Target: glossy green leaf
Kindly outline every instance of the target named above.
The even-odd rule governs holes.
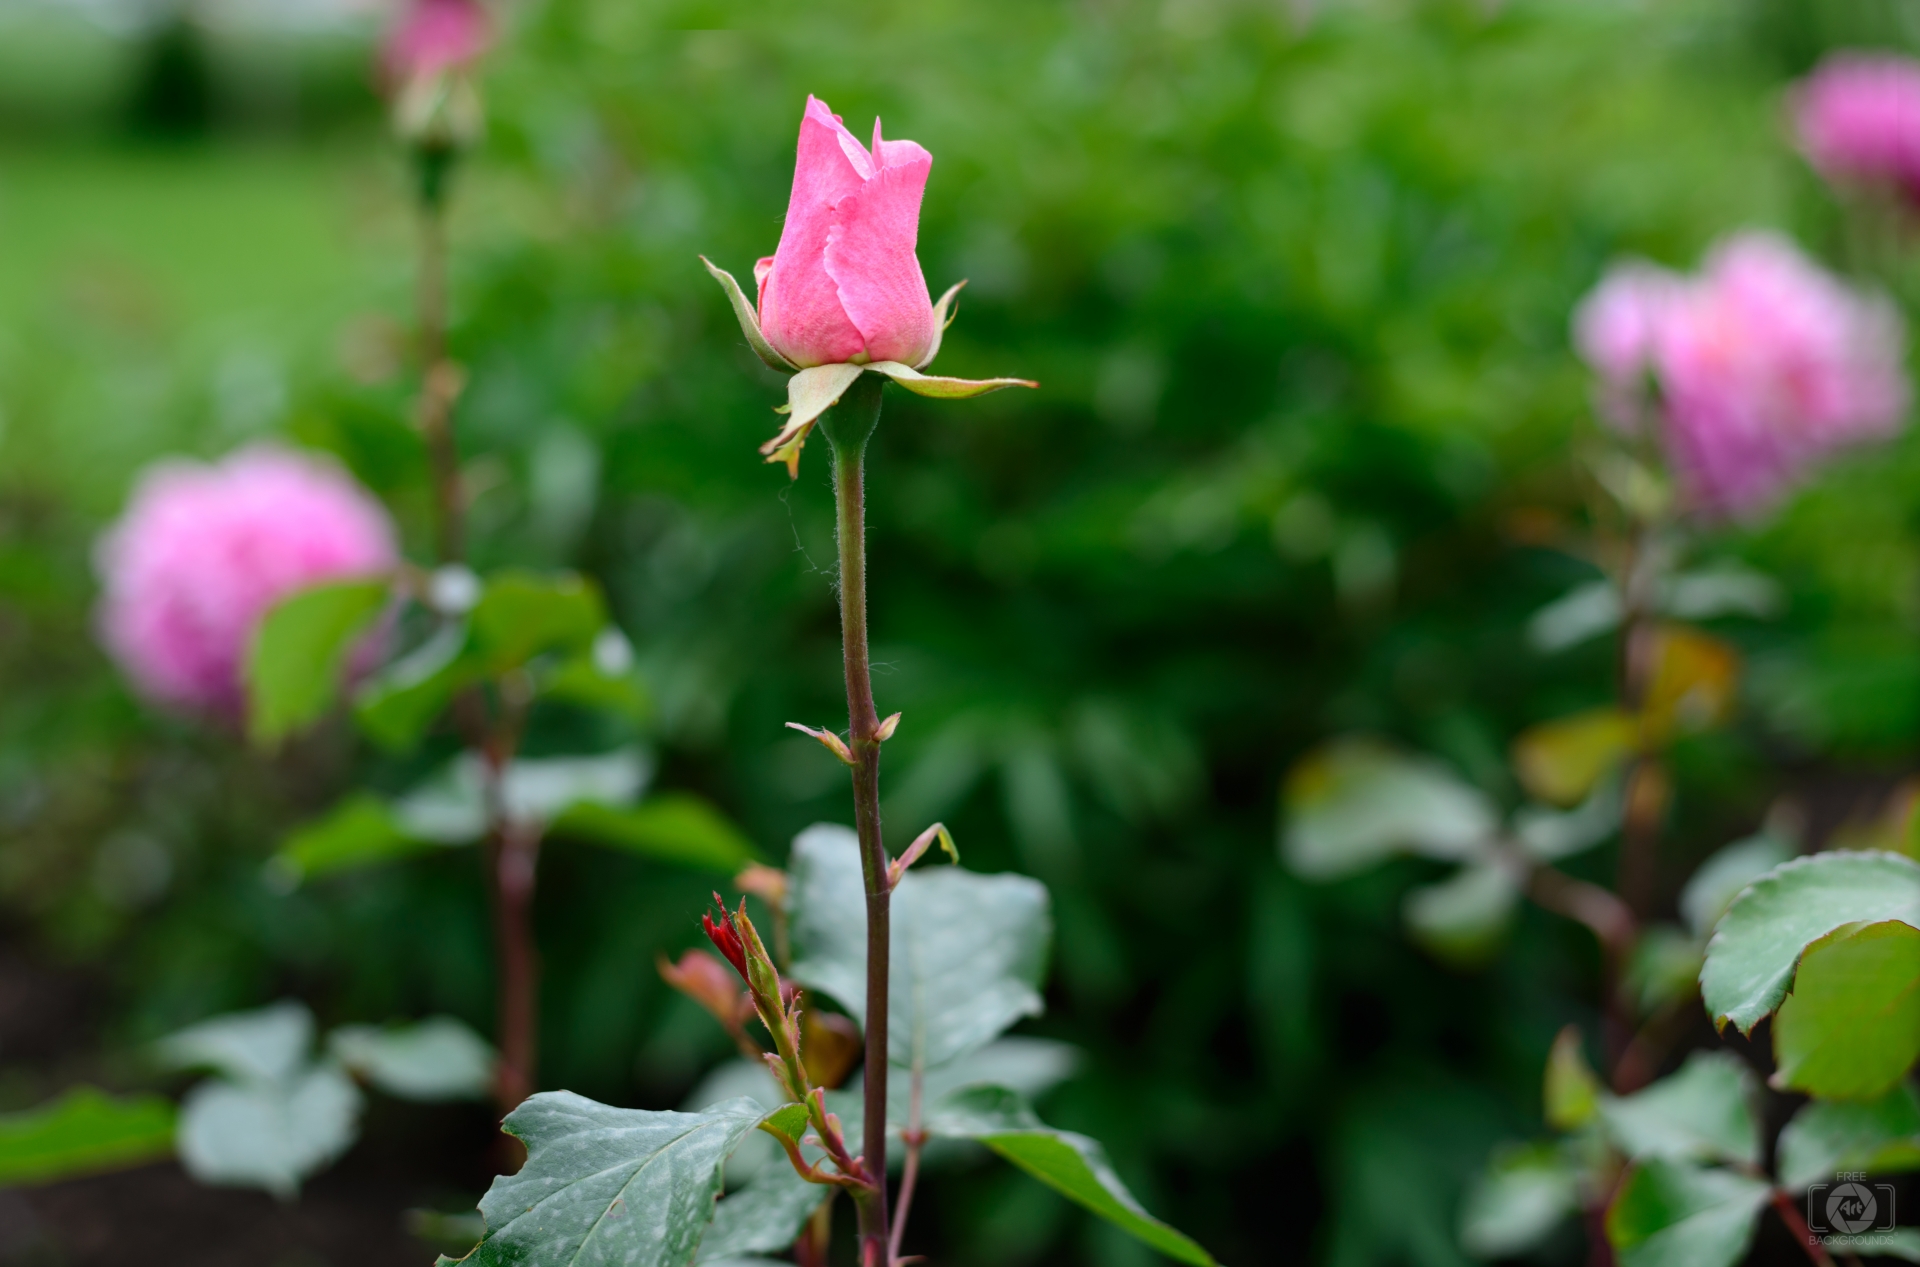
[[[893,894],[888,1053],[893,1063],[934,1069],[975,1051],[1023,1017],[1038,1014],[1051,929],[1049,899],[1045,887],[1030,878],[1011,874],[985,875],[951,867],[908,872]],[[848,828],[818,824],[795,839],[790,865],[795,980],[828,993],[859,1022],[865,1012],[865,897],[856,836]]]
[[[1507,1149],[1496,1155],[1489,1167],[1468,1190],[1462,1204],[1460,1241],[1469,1254],[1482,1258],[1507,1258],[1536,1248],[1579,1210],[1580,1174],[1554,1145],[1536,1144]]]
[[[1284,793],[1286,825],[1282,841],[1283,855],[1296,874],[1323,881],[1360,871],[1400,852],[1457,860],[1471,856],[1498,827],[1494,806],[1483,794],[1431,760],[1409,756],[1368,740],[1348,739],[1332,743],[1297,764],[1287,778]]]
[[[755,858],[754,850],[742,831],[706,800],[690,793],[675,792],[659,794],[636,806],[627,807],[594,802],[577,803],[554,820],[553,832],[657,859],[732,875]]]
[[[1806,946],[1845,924],[1897,920],[1920,927],[1920,862],[1883,852],[1826,853],[1787,862],[1751,884],[1732,902],[1709,943],[1701,979],[1704,1002],[1718,1025],[1732,1024],[1745,1033],[1779,1005],[1793,980],[1795,969]]]
[[[507,1117],[503,1128],[527,1144],[528,1158],[517,1174],[496,1178],[479,1205],[489,1227],[484,1240],[460,1262],[476,1267],[687,1267],[714,1215],[725,1159],[767,1113],[753,1100],[737,1099],[697,1114],[612,1108],[568,1092],[547,1092],[530,1098]]]
[[[1578,1027],[1569,1024],[1560,1031],[1551,1049],[1545,1071],[1543,1094],[1545,1120],[1554,1130],[1571,1131],[1584,1125],[1597,1114],[1603,1091],[1602,1086],[1587,1061]]]
[[[462,688],[476,680],[481,669],[476,658],[469,655],[470,629],[464,620],[444,626],[427,641],[371,677],[357,693],[354,704],[355,722],[371,741],[390,751],[407,751],[417,744]]]
[[[1797,1190],[1846,1170],[1876,1174],[1920,1169],[1920,1096],[1911,1084],[1902,1084],[1877,1100],[1861,1102],[1813,1101],[1801,1107],[1781,1131],[1777,1151],[1777,1169],[1782,1186]]]
[[[1792,994],[1782,1002],[1772,1028],[1776,1062],[1775,1085],[1830,1099],[1876,1099],[1895,1087],[1920,1054],[1920,929],[1893,920],[1876,923],[1847,925],[1810,944],[1802,957]]]
[[[1752,1072],[1730,1051],[1692,1053],[1678,1072],[1629,1097],[1601,1099],[1600,1115],[1610,1137],[1631,1158],[1721,1160],[1750,1164],[1759,1162],[1761,1143],[1751,1105],[1756,1089]]]
[[[1606,1216],[1606,1229],[1620,1267],[1731,1267],[1743,1259],[1753,1237],[1757,1216],[1769,1200],[1770,1188],[1764,1181],[1726,1170],[1704,1168],[1680,1162],[1654,1160],[1637,1164],[1623,1179]]]
[[[1201,1267],[1212,1267],[1215,1260],[1196,1242],[1145,1212],[1109,1166],[1101,1145],[1086,1137],[1048,1127],[1035,1116],[1024,1098],[1007,1088],[975,1087],[951,1095],[929,1110],[926,1127],[933,1137],[976,1140],[1052,1188],[1172,1259]]]
[[[358,637],[372,624],[388,601],[389,586],[385,577],[331,583],[300,591],[277,604],[261,619],[248,652],[246,668],[249,733],[255,742],[272,745],[322,717],[335,701],[347,654]]]
[[[285,892],[312,878],[379,864],[439,849],[442,845],[408,834],[386,802],[368,793],[354,793],[323,817],[294,830],[268,862],[267,873],[272,886]]]
[[[597,587],[575,573],[546,576],[511,569],[488,578],[479,601],[470,616],[475,647],[487,672],[497,674],[523,665],[537,655],[550,651],[590,653],[597,635],[607,623],[606,607]]]
[[[49,1103],[33,1109],[0,1116],[0,1186],[56,1181],[147,1162],[171,1154],[176,1126],[173,1104],[159,1096],[112,1097],[92,1087],[77,1087]]]
[[[468,1026],[450,1017],[440,1016],[401,1026],[348,1025],[331,1032],[327,1048],[344,1067],[385,1093],[404,1099],[423,1101],[484,1099],[493,1086],[496,1058],[491,1046]]]

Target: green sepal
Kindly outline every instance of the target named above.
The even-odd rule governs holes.
[[[951,306],[959,291],[968,283],[964,278],[950,287],[933,307],[933,334],[926,353],[913,368],[922,370],[936,358],[941,347],[945,329],[952,324],[956,314],[949,313]]]
[[[749,301],[733,276],[727,271],[718,267],[702,254],[701,261],[727,294],[743,333],[758,357],[771,369],[788,373],[798,372],[799,368],[775,349],[762,333],[753,303]]]
[[[1038,388],[1038,382],[1015,378],[997,378],[985,380],[972,380],[950,377],[924,375],[914,368],[898,362],[883,361],[871,363],[865,369],[886,376],[911,392],[926,397],[941,399],[962,399],[975,397],[1010,387]]]

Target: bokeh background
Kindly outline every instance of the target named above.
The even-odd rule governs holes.
[[[515,0],[484,79],[490,130],[455,199],[452,349],[472,375],[456,424],[473,483],[476,563],[580,567],[602,582],[645,667],[661,783],[709,795],[777,862],[800,827],[851,818],[840,768],[781,724],[842,716],[826,454],[809,450],[797,483],[757,459],[781,386],[749,353],[698,252],[742,274],[777,241],[805,94],[934,152],[919,253],[933,288],[970,278],[939,366],[951,375],[1029,375],[1045,387],[961,406],[891,395],[871,465],[873,635],[880,710],[906,713],[884,774],[889,819],[952,824],[970,865],[1043,878],[1058,912],[1048,1015],[1028,1029],[1082,1045],[1087,1066],[1042,1106],[1051,1121],[1103,1137],[1136,1194],[1231,1263],[1451,1266],[1458,1192],[1495,1142],[1537,1130],[1539,1069],[1559,1025],[1591,1019],[1598,959],[1583,933],[1531,911],[1503,956],[1476,972],[1441,965],[1405,941],[1397,903],[1433,866],[1413,860],[1327,887],[1289,877],[1275,853],[1279,784],[1290,763],[1327,735],[1366,729],[1436,753],[1510,802],[1509,742],[1526,725],[1612,698],[1606,641],[1551,661],[1527,649],[1526,616],[1595,571],[1561,548],[1587,512],[1588,382],[1568,343],[1570,308],[1622,252],[1685,268],[1732,228],[1780,227],[1839,269],[1851,266],[1840,211],[1785,138],[1783,89],[1831,47],[1920,45],[1920,14],[1896,0],[1366,0],[936,0],[739,6],[644,0]],[[427,491],[406,348],[414,256],[406,176],[368,72],[382,10],[347,0],[0,0],[0,1110],[35,1105],[78,1080],[166,1087],[139,1057],[151,1038],[198,1018],[295,994],[331,1023],[449,1012],[487,1029],[493,997],[479,872],[467,854],[275,893],[260,866],[285,832],[359,781],[397,790],[422,771],[376,759],[340,723],[275,756],[136,702],[95,644],[92,547],[142,465],[169,452],[214,456],[262,435],[333,451],[392,504],[425,559]],[[1715,629],[1745,651],[1741,724],[1682,744],[1664,890],[1792,793],[1821,833],[1861,812],[1909,765],[1920,722],[1920,435],[1839,463],[1777,515],[1713,542],[1786,586],[1785,616]],[[379,1104],[362,1143],[296,1205],[193,1189],[168,1166],[0,1199],[0,1262],[107,1263],[167,1241],[166,1263],[425,1263],[399,1212],[470,1204],[488,1176],[486,1112]],[[670,1108],[730,1049],[717,1025],[659,983],[653,957],[693,943],[706,879],[627,857],[555,847],[542,870],[543,1080],[619,1104]],[[945,1264],[1139,1264],[1146,1254],[1009,1169],[942,1175],[917,1212]],[[1905,302],[1920,278],[1876,273]]]

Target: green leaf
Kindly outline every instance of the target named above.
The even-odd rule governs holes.
[[[1681,912],[1695,936],[1707,937],[1741,891],[1754,881],[1789,860],[1793,854],[1787,843],[1765,833],[1726,846],[1709,857],[1694,873],[1681,893],[1679,904]]]
[[[893,894],[888,1057],[895,1063],[931,1070],[977,1050],[1022,1017],[1039,1014],[1051,925],[1046,887],[1029,878],[1011,874],[985,875],[953,867],[907,873]],[[865,898],[857,838],[849,828],[817,824],[796,838],[790,861],[795,980],[830,994],[859,1023],[865,1015]]]
[[[1790,985],[1801,954],[1809,944],[1847,923],[1897,920],[1920,927],[1920,863],[1886,852],[1825,853],[1788,862],[1750,884],[1729,907],[1709,944],[1701,979],[1704,1002],[1718,1025],[1732,1024],[1745,1033],[1780,1005]]]
[[[501,796],[505,813],[512,820],[545,825],[581,804],[622,805],[639,795],[653,772],[650,759],[638,748],[626,748],[595,756],[518,759],[508,765],[502,778]],[[401,829],[414,837],[444,844],[469,843],[483,838],[487,828],[484,766],[478,754],[465,752],[394,804],[393,814]]]
[[[1692,997],[1697,993],[1699,973],[1703,962],[1704,947],[1701,941],[1672,925],[1660,923],[1646,927],[1632,949],[1626,969],[1624,984],[1632,991],[1644,1013],[1651,1014],[1668,1005]]]
[[[0,1186],[55,1181],[144,1163],[172,1153],[176,1117],[172,1104],[160,1096],[112,1097],[92,1087],[76,1087],[50,1103],[27,1111],[0,1115]]]
[[[597,636],[607,623],[605,604],[596,586],[576,574],[545,576],[518,570],[506,570],[489,578],[471,617],[475,646],[487,673],[496,675],[524,665],[535,656],[553,650],[578,654],[590,653]]]
[[[300,591],[277,604],[261,620],[249,649],[246,667],[249,702],[249,734],[256,743],[272,745],[322,717],[334,701],[347,654],[357,637],[374,621],[388,601],[389,586],[385,577],[332,583]]]
[[[1895,920],[1876,923],[1847,925],[1812,943],[1803,955],[1792,993],[1781,1005],[1772,1027],[1777,1067],[1773,1084],[1828,1099],[1875,1099],[1895,1087],[1920,1054],[1920,930]]]
[[[538,690],[543,698],[604,710],[636,723],[644,721],[651,710],[651,700],[631,666],[632,651],[619,631],[610,626],[596,638],[594,651],[590,654],[573,656],[556,665],[540,679]],[[602,653],[608,647],[622,648],[625,652]],[[628,662],[623,668],[617,663],[623,658]]]
[[[1467,1190],[1462,1207],[1460,1241],[1467,1252],[1481,1259],[1514,1257],[1538,1246],[1579,1210],[1580,1174],[1555,1147],[1546,1143],[1507,1148],[1496,1155],[1485,1173]]]
[[[356,723],[371,741],[392,752],[406,751],[416,745],[461,689],[477,679],[479,662],[468,654],[471,632],[465,620],[445,625],[427,641],[368,680],[357,694],[354,706]]]
[[[329,1051],[349,1070],[389,1095],[419,1101],[485,1099],[493,1085],[496,1056],[491,1047],[468,1026],[450,1017],[440,1016],[401,1026],[347,1025],[333,1031],[328,1040]]]
[[[707,801],[688,792],[661,793],[636,806],[623,807],[591,802],[578,803],[555,819],[552,831],[652,858],[732,875],[754,859],[755,851],[740,829]]]
[[[308,879],[382,863],[442,848],[440,844],[408,834],[385,801],[365,792],[353,794],[320,819],[295,829],[267,863],[270,884],[279,891],[290,891]]]
[[[1330,744],[1298,763],[1287,777],[1283,798],[1287,821],[1282,850],[1291,869],[1309,879],[1328,880],[1358,872],[1398,853],[1411,853],[1462,861],[1482,847],[1498,826],[1493,804],[1481,793],[1432,760],[1408,756],[1366,739],[1346,739]]]
[[[1782,1186],[1796,1191],[1844,1170],[1879,1174],[1920,1169],[1920,1097],[1911,1085],[1902,1084],[1878,1100],[1866,1102],[1814,1101],[1803,1106],[1780,1132],[1777,1153],[1777,1168]]]
[[[804,1180],[783,1155],[763,1167],[748,1184],[719,1201],[712,1224],[700,1244],[698,1263],[707,1264],[751,1255],[783,1251],[792,1245],[817,1207],[832,1196],[834,1190]]]
[[[1568,1025],[1558,1034],[1550,1052],[1544,1079],[1544,1114],[1547,1124],[1555,1130],[1572,1131],[1584,1125],[1597,1114],[1603,1091],[1585,1056],[1578,1026]]]
[[[314,1017],[304,1004],[287,999],[260,1009],[230,1014],[203,1021],[159,1040],[155,1051],[162,1064],[181,1069],[210,1069],[239,1082],[284,1082],[297,1076],[309,1061],[314,1039]]]
[[[927,1116],[927,1130],[935,1137],[977,1140],[1029,1174],[1172,1259],[1199,1267],[1212,1267],[1215,1260],[1193,1240],[1145,1212],[1110,1167],[1100,1144],[1086,1137],[1045,1126],[1018,1093],[999,1087],[976,1087],[957,1093],[934,1106]]]
[[[362,1094],[336,1065],[326,1064],[303,1069],[283,1080],[235,1082],[212,1078],[193,1087],[181,1102],[177,1144],[181,1164],[202,1183],[263,1188],[284,1198],[293,1196],[302,1180],[343,1154],[356,1137]]]
[[[1635,1165],[1624,1178],[1606,1215],[1606,1229],[1620,1267],[1731,1267],[1743,1259],[1752,1240],[1758,1214],[1769,1200],[1770,1188],[1764,1181],[1720,1169],[1706,1169],[1682,1163],[1654,1160]]]
[[[1604,1097],[1599,1114],[1610,1136],[1630,1158],[1722,1160],[1756,1165],[1760,1157],[1760,1134],[1751,1107],[1756,1082],[1750,1070],[1730,1051],[1694,1052],[1678,1072],[1633,1095],[1622,1098]]]
[[[545,1267],[684,1267],[691,1263],[721,1191],[723,1161],[767,1113],[754,1100],[736,1099],[699,1114],[611,1108],[566,1091],[534,1095],[506,1117],[503,1128],[527,1144],[528,1160],[516,1174],[496,1178],[479,1205],[489,1227],[485,1239],[461,1262],[477,1267],[536,1264]]]
[[[1890,1231],[1874,1233],[1855,1242],[1848,1247],[1852,1252],[1867,1257],[1886,1257],[1912,1263],[1920,1263],[1920,1229],[1909,1227],[1899,1227]]]
[[[1487,963],[1503,943],[1520,896],[1520,884],[1508,868],[1497,861],[1466,865],[1445,881],[1411,890],[1404,899],[1402,913],[1411,937],[1440,959],[1466,968]]]

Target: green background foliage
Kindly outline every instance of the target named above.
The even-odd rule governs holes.
[[[647,739],[662,761],[657,784],[713,799],[776,861],[803,826],[851,818],[843,768],[783,723],[842,721],[827,454],[810,447],[795,483],[756,457],[782,399],[696,255],[743,275],[777,240],[804,95],[934,152],[919,254],[934,290],[968,278],[938,371],[1038,378],[1044,388],[955,404],[891,392],[870,457],[872,630],[880,712],[905,712],[882,777],[895,842],[943,818],[975,869],[1033,874],[1053,892],[1056,965],[1036,1032],[1083,1045],[1086,1069],[1046,1101],[1048,1122],[1099,1137],[1134,1194],[1227,1263],[1271,1262],[1278,1242],[1335,1264],[1456,1264],[1456,1195],[1496,1140],[1538,1130],[1540,1068],[1561,1025],[1591,1021],[1598,962],[1583,934],[1527,909],[1507,953],[1477,971],[1442,966],[1401,935],[1400,896],[1444,869],[1418,858],[1319,887],[1286,874],[1275,851],[1278,779],[1315,742],[1357,728],[1437,754],[1505,806],[1518,802],[1505,751],[1522,727],[1611,698],[1605,641],[1550,660],[1526,649],[1525,616],[1594,572],[1554,548],[1586,514],[1574,453],[1592,425],[1566,329],[1571,306],[1621,252],[1684,267],[1729,229],[1776,226],[1845,265],[1841,215],[1782,137],[1783,88],[1829,45],[1920,39],[1890,3],[1295,3],[1243,0],[853,3],[753,10],[658,0],[559,0],[516,7],[488,76],[489,140],[457,190],[452,349],[472,375],[456,423],[473,472],[477,564],[578,568],[595,578],[634,644],[654,705],[645,722],[556,712],[529,739],[533,756]],[[91,543],[146,460],[275,434],[334,451],[398,510],[415,559],[426,558],[428,500],[403,345],[411,272],[404,171],[382,136],[355,39],[201,36],[123,41],[25,7],[9,11],[0,90],[0,892],[16,935],[109,981],[113,1052],[201,1017],[298,993],[330,1024],[448,1011],[486,1029],[492,1004],[483,895],[470,851],[285,888],[262,869],[285,834],[359,786],[397,795],[454,751],[446,734],[409,760],[369,752],[339,723],[270,755],[133,702],[91,641]],[[1920,730],[1920,662],[1913,645],[1920,437],[1839,465],[1771,522],[1713,543],[1787,585],[1787,617],[1720,628],[1749,658],[1741,726],[1682,743],[1663,902],[1700,858],[1750,830],[1782,789],[1856,789],[1895,766]],[[729,1046],[717,1026],[658,982],[653,955],[692,943],[708,879],[632,855],[559,843],[542,864],[543,1081],[620,1105],[672,1108]],[[1011,1171],[980,1169],[930,1186],[915,1226],[954,1263],[1139,1263],[1141,1251]],[[61,1071],[9,1063],[4,1109],[50,1099]],[[1607,850],[1575,869],[1611,876]]]

